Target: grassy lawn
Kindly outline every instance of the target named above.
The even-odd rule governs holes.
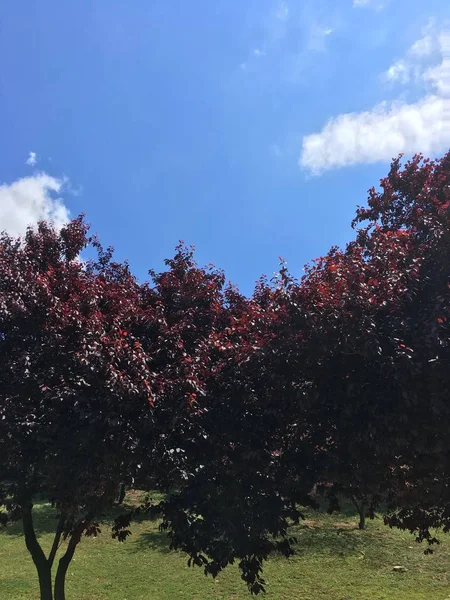
[[[266,600],[450,600],[450,538],[443,534],[439,536],[442,542],[433,555],[423,555],[424,546],[417,544],[409,534],[386,528],[379,519],[368,522],[368,529],[361,533],[356,527],[356,516],[351,514],[328,515],[309,510],[306,522],[292,529],[298,539],[297,553],[292,559],[274,558],[266,564],[265,577],[268,584]],[[67,600],[173,600],[183,598],[191,600],[234,600],[251,597],[236,568],[228,568],[215,580],[205,577],[199,568],[187,568],[185,555],[169,551],[166,536],[158,531],[157,523],[143,522],[132,525],[133,534],[124,544],[111,539],[107,524],[99,537],[82,539],[68,573]],[[37,579],[31,559],[27,553],[19,523],[0,531],[0,598],[7,600],[35,600],[38,596]],[[38,505],[36,523],[40,540],[46,550],[50,547],[55,524],[52,511],[48,505]],[[407,567],[407,572],[399,573],[392,570],[394,564]]]

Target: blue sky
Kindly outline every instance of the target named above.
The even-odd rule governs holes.
[[[303,265],[335,244],[343,245],[352,235],[349,225],[357,204],[364,204],[367,190],[387,173],[390,158],[399,152],[438,155],[450,147],[450,121],[447,117],[450,3],[445,0],[166,0],[79,0],[75,2],[17,0],[3,3],[0,9],[0,132],[0,228],[17,234],[39,218],[53,218],[57,224],[83,211],[105,245],[114,244],[119,258],[128,258],[135,272],[144,280],[149,267],[160,268],[180,238],[196,246],[199,263],[213,262],[225,270],[227,277],[249,294],[261,273],[273,274],[282,255],[295,275],[301,275]]]

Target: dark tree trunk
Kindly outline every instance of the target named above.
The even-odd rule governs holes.
[[[121,505],[123,503],[125,496],[126,492],[125,485],[124,483],[120,483],[118,491],[117,504]]]
[[[65,600],[65,586],[67,571],[75,552],[77,546],[85,529],[85,521],[81,521],[69,540],[67,549],[64,555],[60,559],[59,561],[55,579],[54,594],[54,600]]]
[[[359,522],[358,526],[360,530],[365,530],[366,528],[366,521],[367,505],[365,501],[363,500],[358,500],[354,495],[352,498],[353,503],[357,510],[359,515]]]
[[[55,579],[54,594],[54,600],[65,600],[65,584],[67,572],[70,563],[70,559],[65,561],[65,556],[60,559]]]
[[[365,508],[363,504],[363,508],[362,510],[359,514],[360,519],[359,520],[359,525],[358,525],[360,530],[365,530],[366,526],[365,525],[365,518],[366,520],[365,512]]]
[[[45,564],[41,566],[36,566],[38,572],[40,592],[40,600],[53,600],[52,587],[51,569],[48,564]]]
[[[22,519],[26,545],[35,565],[38,574],[40,590],[40,600],[65,600],[65,584],[68,567],[74,555],[77,546],[80,541],[88,523],[92,520],[94,514],[90,514],[80,521],[70,537],[66,551],[59,561],[55,580],[54,589],[52,585],[52,568],[56,554],[59,548],[64,529],[65,519],[63,515],[60,516],[52,547],[48,559],[45,555],[37,539],[34,528],[32,513],[32,503],[28,496],[24,494],[25,499],[22,504]]]
[[[32,512],[32,502],[28,500],[22,505],[22,519],[26,545],[35,565],[38,575],[40,590],[40,600],[53,600],[51,573],[51,564],[47,559],[36,537],[33,523]]]

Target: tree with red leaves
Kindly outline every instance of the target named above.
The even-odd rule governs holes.
[[[402,166],[399,158],[393,161],[389,174],[381,183],[381,191],[370,190],[368,208],[358,210],[356,222],[368,222],[367,226],[358,233],[358,242],[368,257],[378,254],[377,245],[380,238],[391,240],[401,239],[403,264],[397,275],[402,288],[392,305],[387,319],[392,341],[391,357],[393,368],[384,374],[381,386],[386,390],[386,397],[396,410],[395,432],[386,440],[389,450],[396,459],[395,471],[397,479],[393,505],[399,509],[386,518],[387,523],[415,532],[420,540],[436,541],[430,532],[431,527],[443,527],[445,531],[450,530],[450,466],[448,444],[448,433],[450,426],[450,406],[448,402],[450,383],[449,359],[450,353],[450,153],[433,162],[418,155]],[[389,387],[398,391],[395,396],[389,393]],[[388,417],[394,412],[389,405]]]
[[[3,375],[0,386],[0,451],[4,459],[0,468],[0,501],[7,509],[5,520],[22,519],[27,546],[38,571],[41,599],[63,600],[66,571],[81,537],[98,533],[101,514],[114,502],[117,482],[135,479],[167,492],[167,499],[157,508],[163,517],[163,526],[171,532],[173,546],[186,550],[195,564],[204,564],[206,572],[214,574],[238,558],[244,579],[255,593],[261,589],[261,561],[273,550],[292,552],[286,534],[290,507],[279,491],[284,484],[281,451],[286,444],[279,406],[260,374],[261,368],[270,369],[271,351],[263,352],[264,344],[275,336],[268,328],[276,314],[255,301],[248,301],[231,288],[223,292],[224,274],[212,268],[201,269],[194,262],[192,251],[180,246],[163,273],[152,273],[152,284],[138,284],[125,264],[114,263],[111,249],[104,251],[94,238],[89,238],[82,218],[57,232],[43,222],[19,241],[3,234],[0,249],[0,357]],[[51,553],[46,557],[35,534],[32,507],[37,495],[52,501],[59,520]],[[130,514],[117,521],[112,535],[124,540]],[[90,244],[98,256],[87,263],[80,262],[79,253]],[[56,556],[61,553],[53,587],[51,573]]]
[[[264,585],[261,575],[263,560],[274,550],[293,552],[287,529],[290,518],[299,517],[291,502],[309,503],[312,485],[325,481],[332,484],[331,492],[352,498],[360,511],[360,527],[364,527],[367,512],[371,517],[381,500],[404,509],[388,517],[391,524],[405,524],[425,506],[419,498],[433,484],[437,490],[446,483],[444,445],[432,443],[433,432],[446,431],[448,419],[442,406],[430,403],[432,388],[424,359],[415,362],[422,353],[434,370],[438,348],[443,357],[444,339],[442,335],[430,345],[424,336],[413,345],[410,330],[420,322],[420,312],[429,301],[434,305],[429,269],[438,263],[439,298],[447,291],[446,216],[448,159],[423,165],[417,158],[400,171],[400,161],[394,161],[389,177],[382,181],[382,194],[370,191],[369,210],[360,209],[355,223],[373,216],[372,221],[345,250],[333,249],[309,268],[301,282],[292,279],[283,265],[275,285],[262,280],[249,301],[230,291],[225,313],[229,322],[210,335],[209,373],[204,382],[196,423],[204,434],[191,436],[187,447],[180,441],[187,474],[186,485],[164,503],[165,524],[171,531],[173,545],[184,549],[212,575],[237,558],[250,589],[257,593]],[[425,234],[416,226],[403,224],[399,207],[391,208],[402,194],[409,194],[409,203],[420,201],[424,206],[418,211],[430,228]],[[398,220],[391,223],[375,217],[377,202]],[[420,189],[429,192],[422,169],[426,168],[433,196],[440,201],[421,200]],[[435,462],[431,477],[424,478],[431,461],[420,438],[427,429],[427,447]],[[442,329],[448,317],[443,313],[425,321]],[[427,511],[427,522],[439,512],[442,524],[443,507]],[[430,411],[437,414],[424,429],[420,424]],[[412,409],[410,399],[422,389],[422,396]],[[433,386],[441,393],[442,373]],[[423,532],[423,522],[416,521],[419,532]],[[409,215],[410,205],[401,210]],[[434,206],[439,219],[433,217]]]
[[[297,440],[291,431],[295,415],[305,409],[301,401],[296,409],[295,401],[302,398],[299,387],[286,385],[284,376],[271,377],[283,360],[278,348],[277,336],[281,334],[283,319],[278,317],[276,302],[271,297],[246,299],[231,287],[223,290],[224,274],[214,269],[201,269],[196,265],[191,251],[180,247],[173,260],[167,261],[168,271],[153,275],[153,286],[148,288],[147,301],[151,307],[159,306],[154,320],[149,321],[139,335],[148,356],[157,357],[152,369],[163,374],[167,384],[163,393],[164,400],[155,406],[155,423],[159,433],[153,455],[159,475],[153,483],[168,494],[157,508],[162,514],[162,527],[170,533],[172,547],[182,549],[190,555],[191,563],[203,567],[206,573],[216,576],[221,569],[236,561],[251,591],[257,593],[265,587],[261,574],[263,560],[272,552],[292,553],[292,542],[287,531],[290,518],[298,514],[292,507],[290,480],[287,476],[293,455],[301,456],[301,443],[309,446],[309,440]],[[298,486],[297,499],[308,502],[307,494],[312,487],[313,469]],[[127,526],[129,519],[118,519],[117,531]]]
[[[23,520],[26,543],[38,571],[42,600],[63,600],[65,573],[81,536],[96,534],[100,513],[114,501],[116,484],[134,477],[167,493],[157,508],[171,537],[172,546],[187,551],[192,562],[213,575],[236,560],[252,593],[263,590],[262,563],[272,552],[293,553],[288,525],[300,516],[297,506],[310,504],[313,485],[326,481],[334,493],[352,497],[360,510],[361,527],[380,501],[388,501],[392,511],[385,520],[391,525],[407,528],[432,542],[430,526],[450,527],[450,466],[447,437],[450,424],[449,391],[450,253],[450,155],[434,162],[417,156],[403,166],[398,158],[378,191],[370,190],[368,207],[359,209],[354,224],[366,223],[343,251],[335,248],[309,266],[300,282],[292,278],[283,264],[275,281],[261,280],[251,298],[244,298],[232,287],[224,288],[223,272],[197,266],[191,250],[180,246],[162,274],[151,272],[152,283],[139,285],[126,264],[119,264],[90,237],[81,218],[57,232],[43,222],[19,241],[2,234],[0,245],[0,502],[8,510],[0,518]],[[54,502],[59,522],[50,555],[45,557],[34,532],[32,506],[38,493]],[[133,513],[117,519],[113,535],[123,540]],[[88,244],[97,251],[97,258],[85,264],[77,257]],[[52,590],[51,567],[63,541],[63,551]]]
[[[146,355],[133,332],[146,318],[139,308],[139,287],[126,266],[114,265],[103,252],[100,268],[80,261],[79,254],[90,242],[84,222],[80,217],[57,232],[49,225],[40,222],[36,230],[28,229],[24,240],[14,239],[4,233],[0,239],[0,423],[0,502],[7,510],[1,513],[2,520],[22,519],[26,545],[38,571],[41,600],[63,600],[67,569],[82,536],[97,534],[99,515],[114,502],[116,483],[136,471],[138,463],[136,441],[144,432],[151,433],[156,386],[148,369]],[[53,502],[58,520],[54,541],[49,556],[45,555],[37,538],[33,522],[33,500],[39,495]],[[60,546],[62,550],[53,587],[51,570]]]
[[[381,191],[370,190],[368,207],[359,209],[354,224],[367,223],[344,251],[333,249],[310,268],[298,289],[299,303],[309,315],[311,326],[308,344],[309,365],[317,416],[311,417],[314,427],[323,428],[327,441],[324,479],[334,484],[332,490],[353,498],[361,512],[360,526],[364,525],[365,509],[372,516],[377,504],[383,500],[396,510],[386,518],[387,523],[415,531],[420,539],[432,539],[429,529],[432,525],[450,528],[449,467],[446,438],[450,423],[450,412],[447,400],[449,385],[447,364],[450,272],[450,155],[431,162],[418,155],[402,166],[400,157],[393,162],[388,177],[381,181]]]
[[[389,375],[393,371],[392,354],[397,349],[390,326],[390,312],[401,291],[403,267],[403,238],[378,239],[376,256],[368,258],[358,244],[352,243],[343,251],[333,248],[327,256],[317,261],[307,272],[299,288],[302,307],[308,311],[311,326],[308,335],[308,371],[312,386],[314,412],[311,416],[311,426],[323,433],[325,458],[320,479],[328,483],[326,490],[331,501],[330,510],[338,506],[338,496],[343,495],[352,501],[359,513],[359,527],[364,530],[367,513],[372,517],[376,507],[387,496],[392,456],[384,441],[394,434],[396,417],[392,412],[394,404],[387,405],[392,395],[400,392],[398,386],[391,389]]]

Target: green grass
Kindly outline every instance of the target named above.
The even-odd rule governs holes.
[[[265,569],[267,588],[266,600],[450,600],[450,538],[443,534],[439,536],[442,542],[432,555],[424,555],[425,546],[417,544],[412,536],[404,532],[387,529],[379,519],[368,522],[368,530],[361,532],[356,528],[356,515],[340,513],[332,516],[309,510],[306,522],[292,529],[298,539],[297,554],[291,559],[276,557],[268,562]],[[181,553],[169,551],[166,534],[159,532],[157,523],[145,521],[133,524],[131,537],[123,543],[112,540],[106,523],[100,536],[82,540],[68,573],[67,594],[69,600],[173,600],[178,599],[201,600],[233,600],[251,598],[235,567],[228,568],[215,579],[205,577],[200,569],[187,567],[186,556]],[[33,600],[38,597],[37,580],[33,564],[26,550],[20,524],[15,524],[0,531],[0,600]],[[48,505],[37,505],[36,526],[40,540],[46,551],[50,547],[55,524],[53,513]],[[402,565],[409,570],[405,573],[392,572],[393,565]]]

